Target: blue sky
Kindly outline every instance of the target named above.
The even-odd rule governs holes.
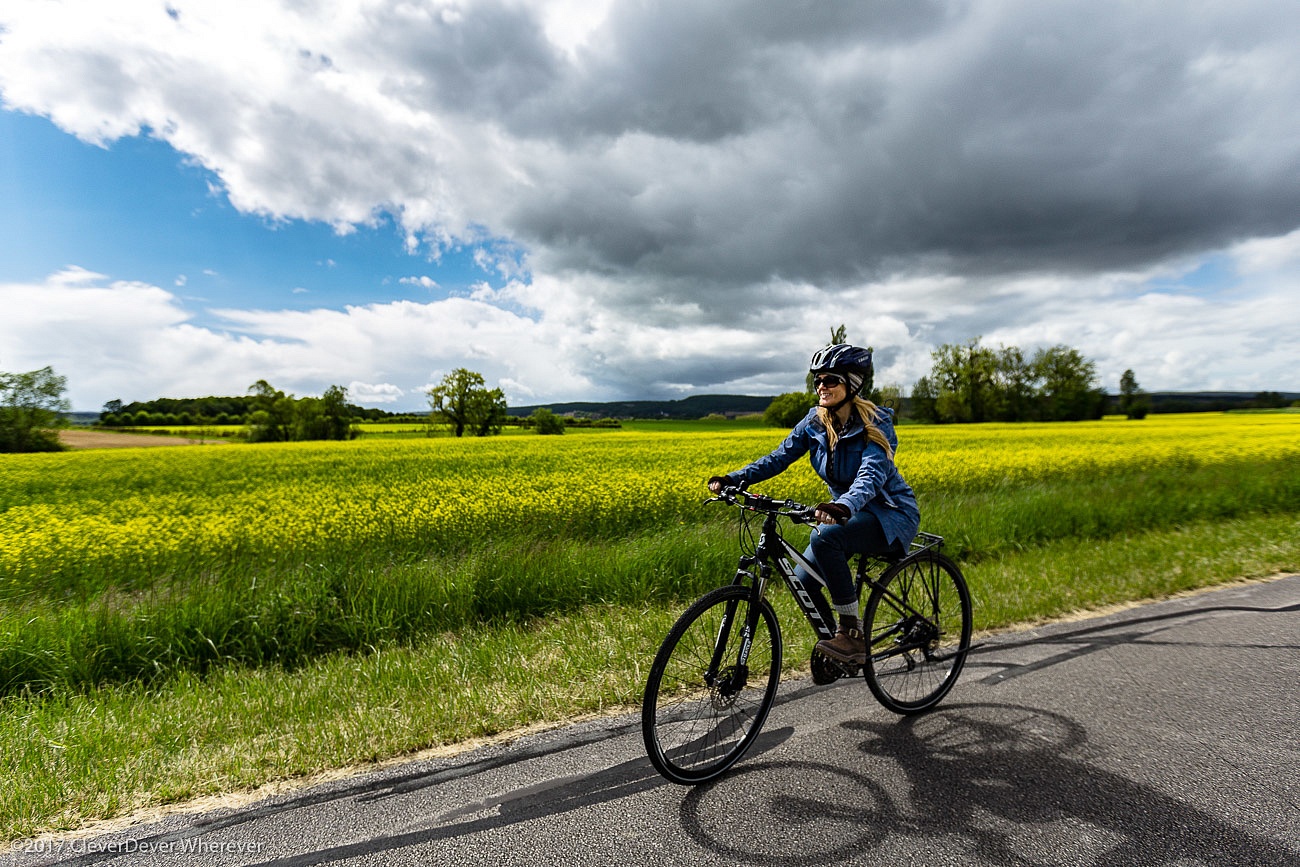
[[[1100,385],[1114,391],[1125,368],[1148,390],[1300,390],[1300,143],[1293,126],[1300,109],[1300,6],[1279,0],[1177,6],[1115,0],[780,5],[753,0],[424,0],[333,0],[308,6],[285,0],[221,7],[198,0],[6,0],[0,11],[0,370],[56,368],[76,409],[95,410],[106,401],[243,393],[258,378],[301,396],[342,384],[358,404],[420,410],[428,387],[459,366],[480,372],[515,404],[736,393],[770,395],[801,387],[806,359],[836,325],[877,353],[877,381],[910,390],[941,343],[1075,347],[1096,363]]]
[[[57,129],[48,119],[5,110],[0,113],[0,141],[4,142],[0,187],[0,231],[5,239],[3,280],[36,282],[70,264],[108,275],[125,275],[163,287],[172,287],[202,323],[207,305],[303,310],[404,299],[425,300],[467,290],[490,275],[474,263],[472,249],[447,250],[434,262],[425,248],[409,253],[402,233],[387,217],[341,234],[325,223],[241,213],[226,200],[214,175],[161,141],[141,136],[120,139],[106,146],[86,143]],[[437,287],[409,282],[422,277],[436,281]]]

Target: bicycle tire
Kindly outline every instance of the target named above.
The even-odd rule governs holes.
[[[745,672],[737,670],[740,637],[752,605],[750,588],[734,584],[708,592],[689,607],[674,624],[657,653],[647,679],[642,706],[642,730],[648,757],[662,776],[676,783],[694,785],[716,778],[738,761],[758,736],[773,703],[780,678],[782,646],[779,622],[768,600],[760,599]],[[708,676],[720,642],[721,662],[714,677]]]
[[[871,591],[863,618],[871,648],[862,672],[873,695],[886,709],[904,716],[919,713],[934,707],[955,686],[970,647],[971,605],[969,590],[958,566],[942,553],[928,551],[903,560],[886,570]]]

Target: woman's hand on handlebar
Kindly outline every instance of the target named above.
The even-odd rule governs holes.
[[[725,476],[713,476],[708,480],[707,485],[710,491],[715,494],[719,494],[724,486],[733,486],[732,480]]]
[[[815,507],[813,517],[820,524],[841,524],[847,521],[851,515],[850,508],[839,503],[821,503]]]

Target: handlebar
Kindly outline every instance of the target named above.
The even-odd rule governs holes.
[[[749,511],[786,517],[795,522],[809,524],[816,523],[814,516],[815,508],[789,499],[780,500],[764,495],[749,492],[742,486],[724,486],[716,496],[706,499],[704,503],[723,502]]]

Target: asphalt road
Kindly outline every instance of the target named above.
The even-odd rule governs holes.
[[[97,838],[20,846],[0,863],[271,865],[630,865],[713,864],[1138,865],[1300,866],[1300,575],[1137,607],[1121,613],[989,638],[972,653],[961,681],[939,709],[922,717],[899,719],[877,706],[860,680],[818,688],[805,678],[784,683],[760,744],[727,776],[711,785],[688,789],[663,782],[644,757],[638,718],[620,717],[585,723],[443,760],[419,761],[230,810],[179,816]]]

